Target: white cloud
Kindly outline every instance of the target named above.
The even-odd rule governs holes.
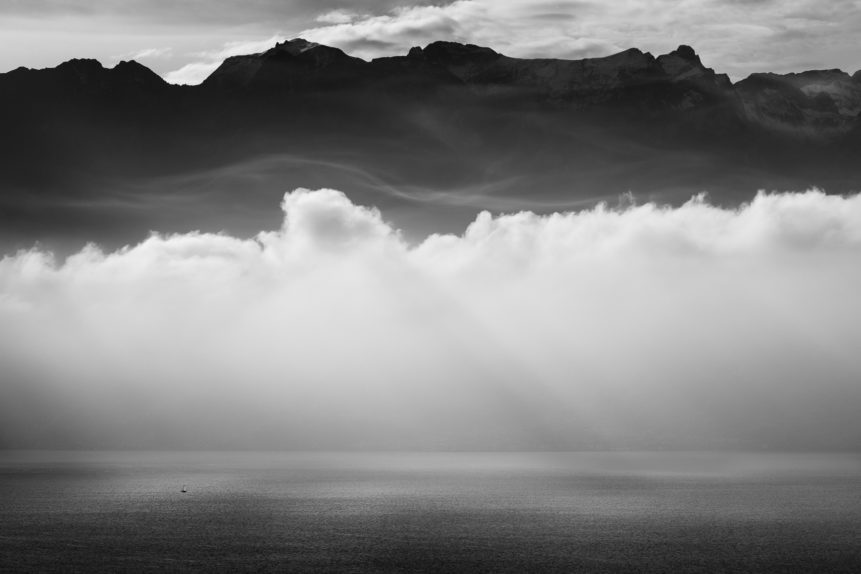
[[[368,59],[383,55],[402,55],[412,46],[438,40],[449,40],[464,41],[468,35],[464,27],[470,25],[474,19],[473,8],[480,8],[473,3],[460,1],[450,5],[409,7],[396,9],[388,14],[380,15],[369,15],[346,22],[334,22],[328,25],[304,30],[298,35],[313,41],[342,48],[352,55]]]
[[[339,9],[324,13],[316,17],[315,21],[326,24],[343,24],[351,22],[359,17],[358,13],[349,10]]]
[[[121,57],[121,59],[141,60],[142,59],[161,58],[168,57],[172,54],[172,49],[168,47],[164,47],[160,48],[148,48],[133,52]]]
[[[221,61],[212,60],[204,62],[194,62],[184,65],[177,69],[166,73],[164,76],[165,81],[172,84],[189,85],[197,85],[201,83],[221,65]]]
[[[604,208],[542,216],[526,212],[502,216],[481,213],[462,235],[435,235],[415,246],[406,243],[375,209],[355,206],[340,191],[298,191],[284,195],[284,228],[249,239],[202,233],[158,236],[111,254],[90,247],[60,263],[36,249],[0,259],[0,403],[33,421],[48,416],[55,426],[91,445],[150,445],[160,437],[199,446],[525,447],[674,445],[749,446],[780,439],[797,446],[846,446],[861,433],[854,413],[861,404],[861,366],[856,347],[861,334],[861,196],[837,197],[816,192],[761,195],[740,210],[720,209],[697,197],[679,208],[646,205],[619,210]],[[45,434],[6,422],[5,438]]]

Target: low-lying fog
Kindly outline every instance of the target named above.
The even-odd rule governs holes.
[[[109,254],[91,246],[61,262],[39,249],[5,255],[0,264],[0,442],[8,447],[572,449],[583,448],[756,448],[843,449],[861,443],[861,196],[828,196],[820,192],[761,194],[739,209],[716,208],[700,196],[677,208],[646,205],[551,214],[480,215],[461,235],[436,235],[410,245],[374,208],[355,205],[338,190],[297,190],[284,196],[284,226],[249,240],[201,232],[157,237]]]

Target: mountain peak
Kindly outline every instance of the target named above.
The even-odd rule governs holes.
[[[676,50],[670,53],[670,55],[675,55],[685,60],[702,65],[699,57],[691,46],[687,45],[680,45]]]
[[[121,78],[127,82],[139,85],[162,85],[166,84],[162,77],[157,74],[147,67],[134,60],[128,61],[121,61],[110,71],[113,76]]]
[[[302,38],[294,38],[296,39],[287,40],[283,42],[276,43],[275,47],[271,50],[279,52],[286,52],[292,55],[296,56],[307,51],[321,46],[320,44],[308,41]]]
[[[271,60],[295,62],[303,61],[317,67],[324,67],[332,64],[349,62],[354,63],[363,62],[363,60],[349,55],[338,48],[305,40],[301,37],[277,43],[274,47],[262,54],[264,59]],[[258,54],[249,56],[253,58],[262,56]]]
[[[281,89],[294,89],[298,86],[323,83],[336,84],[356,75],[356,69],[367,63],[362,59],[350,56],[337,48],[308,41],[302,38],[297,38],[277,43],[273,48],[261,53],[233,56],[229,57],[204,81],[204,85],[219,85],[223,87],[240,88],[254,85],[263,86],[277,86]]]
[[[104,71],[105,69],[101,62],[95,59],[83,58],[74,58],[59,64],[56,68],[57,70],[70,71],[77,74],[85,74],[98,73]]]
[[[81,59],[75,58],[62,63],[52,70],[48,70],[49,75],[56,73],[60,78],[64,78],[79,86],[92,86],[100,83],[108,71],[98,60],[92,59]]]
[[[662,55],[656,58],[668,74],[672,75],[676,75],[681,72],[688,71],[694,69],[706,71],[707,70],[702,63],[700,58],[692,47],[687,45],[680,45],[677,49],[667,54]]]
[[[501,55],[490,48],[479,46],[472,44],[462,44],[457,42],[445,41],[437,41],[427,45],[424,49],[417,47],[412,48],[408,53],[408,57],[413,58],[422,58],[433,61],[456,62],[468,60],[482,60],[495,59]]]
[[[676,50],[658,57],[657,62],[673,82],[688,81],[697,83],[703,86],[707,85],[720,90],[728,89],[731,85],[729,78],[724,74],[715,74],[713,69],[705,67],[700,58],[692,47],[688,45],[680,45]]]

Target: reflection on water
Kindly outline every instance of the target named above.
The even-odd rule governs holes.
[[[839,454],[621,453],[154,453],[125,452],[95,453],[10,452],[0,454],[0,553],[5,570],[196,570],[485,571],[767,571],[861,571],[861,456]]]

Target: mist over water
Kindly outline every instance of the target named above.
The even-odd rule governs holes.
[[[410,243],[371,207],[357,206],[337,190],[298,190],[285,195],[283,227],[248,240],[205,232],[152,237],[137,245],[106,253],[93,245],[62,261],[38,249],[6,255],[0,262],[0,439],[6,447],[149,448],[447,449],[700,448],[852,449],[860,445],[861,365],[856,348],[861,334],[861,199],[817,192],[762,194],[736,210],[712,206],[700,195],[679,208],[647,204],[540,215],[481,213],[461,235],[436,235]]]

